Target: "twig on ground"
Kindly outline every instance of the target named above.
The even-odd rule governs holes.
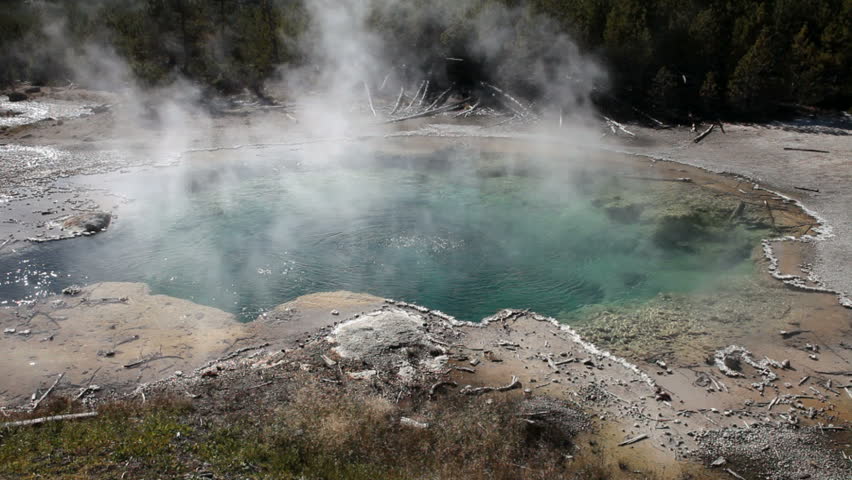
[[[633,444],[646,439],[648,438],[648,434],[642,434],[640,435],[624,441],[618,444],[618,446],[625,446]]]

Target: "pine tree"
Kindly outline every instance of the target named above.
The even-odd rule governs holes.
[[[783,100],[777,97],[778,91],[776,72],[776,57],[771,50],[770,34],[768,29],[764,28],[753,45],[738,63],[730,80],[728,93],[731,106],[736,110],[743,113],[755,113],[762,112],[774,102]]]

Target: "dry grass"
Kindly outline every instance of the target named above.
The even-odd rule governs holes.
[[[171,478],[182,476],[192,477],[203,471],[213,472],[216,478],[291,479],[552,479],[609,479],[595,454],[572,459],[567,456],[573,449],[570,431],[539,421],[533,426],[518,414],[524,410],[523,399],[450,397],[416,406],[401,406],[371,393],[351,393],[314,385],[303,387],[281,404],[261,406],[251,413],[202,415],[183,400],[156,399],[145,404],[121,402],[103,406],[97,419],[0,430],[0,478],[117,478],[127,471],[130,478]],[[400,425],[402,415],[430,424],[424,429]],[[67,413],[74,405],[53,402],[53,410],[39,414]]]

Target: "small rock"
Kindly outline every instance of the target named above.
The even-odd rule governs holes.
[[[784,359],[783,361],[782,359],[781,365],[783,369],[790,369],[791,367],[791,363],[789,359]]]
[[[728,462],[727,461],[724,457],[719,457],[711,463],[711,467],[719,467],[724,465]]]
[[[25,330],[18,332],[18,334],[23,336],[27,336],[31,334],[31,330],[27,329],[28,330]]]
[[[17,102],[24,101],[28,100],[29,97],[25,94],[20,92],[11,92],[7,94],[7,95],[10,102]]]
[[[472,366],[477,366],[480,362],[480,360],[476,358],[473,359],[469,361],[469,363]]]
[[[594,363],[592,359],[590,358],[586,358],[580,361],[584,365],[594,367]]]
[[[183,376],[183,372],[180,370],[176,371],[175,370],[174,375],[177,377],[181,377]]]
[[[62,223],[62,227],[70,233],[75,234],[91,234],[103,231],[110,225],[112,217],[111,214],[102,212],[91,212],[72,216],[66,219]]]
[[[16,329],[14,328],[5,328],[3,332],[5,334],[12,334],[16,333]]]
[[[337,316],[341,313],[337,310],[332,310],[330,315]]]
[[[82,291],[82,287],[81,287],[77,285],[72,285],[68,287],[67,287],[62,290],[62,294],[64,295],[73,296],[79,295]]]

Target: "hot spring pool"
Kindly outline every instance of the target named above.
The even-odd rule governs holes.
[[[719,232],[669,232],[661,238],[659,213],[668,205],[653,205],[654,189],[683,189],[668,196],[686,195],[697,186],[631,181],[550,159],[522,158],[463,150],[446,150],[428,154],[380,154],[355,147],[333,161],[283,149],[239,150],[225,159],[188,162],[179,167],[92,179],[135,200],[123,207],[108,231],[93,237],[35,245],[16,254],[0,255],[0,300],[11,301],[58,291],[69,284],[108,281],[146,282],[155,293],[184,298],[237,313],[243,320],[298,296],[319,291],[348,290],[419,303],[466,320],[478,320],[502,308],[528,308],[554,317],[586,305],[647,299],[661,292],[690,292],[752,272],[750,254],[763,232],[738,226]],[[620,202],[628,206],[608,208]]]

